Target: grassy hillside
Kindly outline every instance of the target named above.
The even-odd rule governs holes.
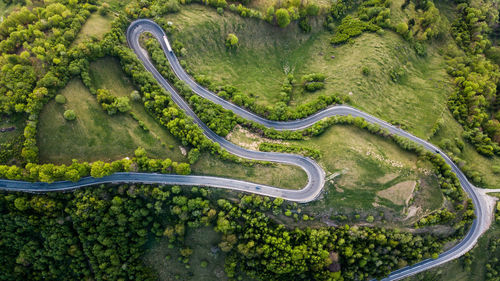
[[[446,108],[446,99],[451,90],[450,79],[446,73],[444,61],[435,47],[428,48],[428,56],[424,58],[418,57],[412,47],[398,35],[388,31],[382,36],[375,34],[366,34],[354,40],[353,44],[334,47],[328,42],[331,36],[318,22],[314,25],[312,33],[304,34],[293,24],[284,29],[272,26],[265,22],[252,19],[244,19],[229,13],[220,16],[215,11],[199,6],[190,6],[178,14],[166,17],[178,27],[179,31],[173,34],[173,38],[184,43],[187,53],[184,59],[192,70],[198,74],[204,74],[220,82],[233,84],[245,92],[255,94],[258,102],[265,105],[271,105],[278,101],[280,88],[287,71],[294,74],[299,83],[302,75],[314,72],[321,72],[327,76],[325,89],[312,93],[303,93],[294,90],[291,105],[298,105],[326,93],[336,93],[344,95],[350,95],[353,105],[386,120],[393,120],[405,123],[411,131],[420,136],[427,136],[434,122]],[[239,37],[239,48],[233,52],[228,52],[224,44],[225,36],[231,32]],[[393,82],[390,76],[391,72],[400,69],[406,74],[399,82]],[[362,75],[363,66],[369,69],[370,75]]]
[[[40,161],[46,163],[70,163],[72,158],[84,161],[91,161],[100,160],[109,161],[133,155],[134,150],[140,146],[145,148],[150,154],[160,158],[165,158],[169,157],[176,160],[184,159],[178,148],[171,150],[161,145],[162,141],[168,144],[177,144],[172,138],[159,141],[150,133],[144,131],[133,118],[126,114],[109,117],[96,100],[79,80],[74,79],[60,92],[67,98],[67,103],[63,105],[51,101],[43,110],[40,119],[38,141],[40,152]],[[77,118],[73,121],[66,121],[63,116],[63,112],[67,109],[71,109],[75,111]]]
[[[368,33],[354,39],[353,43],[335,47],[329,43],[330,33],[326,31],[317,22],[311,34],[304,34],[293,24],[285,29],[274,27],[265,22],[253,19],[247,19],[228,13],[221,16],[211,9],[196,5],[191,5],[174,15],[170,15],[166,17],[176,25],[178,30],[172,35],[173,39],[183,42],[188,53],[182,58],[196,74],[203,74],[221,83],[233,84],[246,93],[254,95],[258,103],[265,105],[273,105],[278,101],[281,84],[287,72],[292,72],[299,81],[302,75],[314,72],[321,72],[327,76],[325,89],[312,93],[303,93],[296,84],[290,103],[292,106],[307,102],[321,94],[336,93],[349,96],[352,105],[387,121],[395,121],[406,125],[409,131],[420,137],[428,138],[433,128],[441,117],[444,121],[442,129],[430,140],[437,144],[443,139],[461,139],[462,128],[451,116],[446,104],[448,96],[454,87],[449,76],[445,71],[446,64],[440,53],[449,38],[444,38],[427,46],[427,57],[419,57],[410,44],[394,33],[387,31],[382,35]],[[481,180],[477,185],[494,188],[500,185],[500,177],[494,173],[492,167],[500,165],[500,157],[487,158],[480,156],[468,143],[459,156],[467,162],[467,166],[481,174]],[[228,52],[224,44],[226,35],[231,32],[239,37],[239,46],[237,50]],[[391,8],[396,21],[406,19],[410,16],[400,11],[401,1],[396,1]],[[390,74],[400,70],[403,75],[398,81],[393,81]],[[440,5],[444,15],[452,17],[449,6]],[[443,16],[444,24],[449,24],[449,20]],[[368,74],[362,72],[366,67]]]

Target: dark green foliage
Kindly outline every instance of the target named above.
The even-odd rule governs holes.
[[[331,40],[331,44],[341,44],[347,42],[350,38],[355,37],[361,35],[365,31],[378,31],[379,27],[371,23],[359,20],[350,16],[346,16],[342,21],[340,25],[336,29],[334,35]]]
[[[300,146],[298,145],[294,145],[275,143],[270,143],[264,142],[259,145],[259,150],[262,151],[270,151],[283,152],[299,154],[313,158],[318,159],[322,156],[320,151],[316,149],[312,149],[305,147]]]
[[[415,223],[415,227],[417,228],[425,226],[440,224],[444,224],[454,219],[455,219],[456,215],[446,209],[441,209],[436,212],[426,216]]]
[[[279,26],[283,28],[287,26],[291,22],[289,13],[286,9],[282,8],[281,8],[276,11],[276,20]]]
[[[237,277],[243,272],[251,276],[264,280],[342,280],[362,280],[368,277],[383,277],[396,268],[437,254],[441,249],[441,245],[436,239],[429,236],[413,236],[409,233],[398,232],[381,228],[353,227],[346,226],[335,228],[302,228],[288,229],[270,219],[262,212],[271,208],[270,200],[256,196],[244,196],[238,207],[222,199],[217,202],[223,209],[225,216],[219,216],[216,229],[224,234],[220,247],[230,253],[226,265],[226,272],[229,277]],[[335,273],[326,268],[334,262]]]

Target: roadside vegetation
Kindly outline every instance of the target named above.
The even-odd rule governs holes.
[[[10,15],[0,23],[0,129],[16,127],[0,134],[0,178],[48,182],[103,176],[126,171],[224,176],[293,189],[302,188],[308,178],[298,167],[257,163],[234,157],[209,140],[148,73],[126,43],[123,33],[132,19],[155,18],[166,29],[183,66],[201,83],[221,96],[274,120],[303,118],[331,104],[348,103],[436,143],[451,155],[473,181],[490,188],[499,184],[500,164],[496,154],[497,116],[494,90],[498,72],[496,46],[489,48],[489,21],[498,17],[477,7],[478,3],[446,4],[429,1],[309,1],[207,1],[206,7],[186,1],[166,0],[82,2],[70,0],[16,3],[0,0],[0,12]],[[70,193],[32,194],[0,192],[0,279],[13,280],[61,279],[78,280],[236,279],[279,280],[360,280],[384,277],[393,270],[437,255],[463,236],[474,218],[473,207],[459,187],[458,180],[441,158],[358,118],[342,117],[328,118],[301,132],[277,132],[254,125],[196,96],[174,76],[155,42],[144,36],[140,40],[163,75],[170,80],[204,122],[217,133],[252,149],[298,153],[315,158],[327,172],[327,184],[320,200],[302,205],[272,198],[208,188],[147,185],[99,185]],[[462,259],[466,269],[484,263],[484,270],[470,276],[497,277],[498,259],[474,259],[472,254]],[[492,237],[498,236],[496,224],[477,247],[497,255]],[[12,12],[12,6],[29,6]]]
[[[324,30],[318,21],[310,33],[303,34],[297,26],[292,26],[285,32],[279,31],[264,22],[241,18],[231,14],[219,15],[210,9],[199,6],[191,7],[167,18],[176,28],[172,35],[172,40],[180,40],[186,50],[186,55],[181,57],[194,74],[206,76],[217,84],[231,84],[263,106],[270,106],[280,101],[282,82],[289,74],[293,74],[296,79],[289,104],[294,107],[310,101],[321,95],[335,94],[348,97],[353,105],[383,119],[403,123],[409,130],[422,137],[426,136],[430,130],[434,121],[446,110],[446,101],[452,90],[451,80],[446,72],[444,58],[438,54],[437,47],[428,48],[426,58],[419,57],[411,46],[396,34],[388,31],[382,35],[367,33],[356,39],[352,43],[333,48],[329,42],[330,32]],[[301,91],[297,84],[301,84],[300,77],[313,73],[321,73],[326,76],[324,88],[312,93]],[[232,31],[239,37],[239,46],[237,52],[227,52],[224,46],[224,35]],[[391,71],[403,70],[402,80],[395,83],[391,78]],[[363,74],[363,68],[369,69],[369,75]],[[389,99],[392,103],[390,107],[384,106]]]

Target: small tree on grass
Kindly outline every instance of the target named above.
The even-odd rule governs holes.
[[[65,119],[69,121],[74,120],[76,119],[76,115],[74,111],[72,110],[66,110],[63,115]]]
[[[132,91],[130,95],[130,99],[133,101],[140,101],[141,99],[141,97],[138,91],[137,90],[133,90],[135,91]]]
[[[225,44],[227,48],[232,49],[233,49],[237,48],[238,42],[239,41],[236,35],[232,33],[231,33],[227,35],[226,42]]]
[[[56,94],[55,101],[59,104],[65,104],[66,102],[66,98],[62,95],[58,94],[57,96]]]

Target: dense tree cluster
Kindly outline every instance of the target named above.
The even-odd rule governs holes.
[[[347,17],[343,18],[339,26],[336,28],[335,33],[331,40],[331,44],[341,44],[347,42],[352,38],[360,35],[366,31],[377,31],[380,27],[372,23],[363,21],[357,18],[354,18],[350,16],[345,16]]]
[[[407,22],[402,22],[396,25],[396,31],[405,37],[406,39],[411,40],[423,41],[438,37],[445,33],[445,27],[439,11],[435,6],[432,0],[416,0],[414,6],[416,14],[414,18],[410,18]],[[403,10],[407,8],[410,1],[408,0],[403,3],[402,8]]]
[[[334,33],[333,37],[330,39],[331,43],[336,45],[345,43],[351,40],[351,38],[361,35],[363,32],[368,31],[374,32],[379,30],[383,27],[390,27],[390,1],[386,0],[378,0],[362,1],[360,5],[356,5],[356,1],[336,1],[332,2],[325,24],[328,29]],[[347,12],[354,7],[358,7],[357,13],[353,16],[346,16]]]
[[[285,144],[277,143],[272,143],[264,142],[259,145],[259,150],[262,151],[267,151],[284,152],[304,155],[305,156],[313,158],[318,159],[321,157],[321,153],[319,150],[306,147],[298,145]]]
[[[231,277],[243,272],[262,280],[343,280],[361,280],[372,277],[381,277],[387,275],[390,271],[425,258],[436,257],[441,249],[441,243],[430,236],[415,236],[397,231],[380,228],[354,227],[344,226],[336,228],[301,228],[290,229],[269,219],[262,211],[269,210],[269,205],[259,197],[253,197],[252,204],[247,203],[243,205],[236,206],[223,199],[218,200],[218,205],[223,208],[219,213],[215,228],[223,234],[223,240],[219,246],[225,251],[230,253],[226,264],[226,273]]]
[[[448,210],[446,209],[441,209],[437,211],[420,219],[419,221],[415,223],[414,227],[419,228],[425,226],[440,224],[444,224],[454,219],[455,219],[456,215]]]
[[[108,89],[98,89],[96,92],[97,100],[101,105],[104,110],[110,115],[116,114],[118,112],[128,112],[131,108],[129,101],[130,101],[128,97],[116,97],[110,93]]]
[[[184,241],[187,230],[203,226],[211,226],[224,234],[219,247],[230,254],[225,266],[228,276],[239,276],[242,271],[264,280],[281,280],[292,278],[299,280],[339,280],[343,278],[349,280],[384,276],[391,270],[428,257],[434,257],[441,249],[441,242],[430,236],[414,236],[408,233],[379,228],[353,227],[345,226],[337,228],[300,228],[290,229],[271,220],[266,212],[272,209],[277,214],[286,207],[282,199],[256,196],[244,196],[239,202],[231,203],[224,199],[212,198],[209,190],[194,187],[189,191],[176,187],[134,185],[108,186],[100,185],[65,194],[36,195],[0,193],[0,220],[4,229],[0,234],[1,278],[39,280],[48,279],[80,280],[85,279],[108,280],[154,280],[155,276],[144,266],[142,258],[146,244],[156,238],[165,237],[178,248],[182,256],[188,261],[192,251]]]
[[[449,107],[456,119],[463,125],[465,130],[464,138],[474,145],[478,152],[484,155],[489,156],[500,153],[500,123],[496,120],[500,118],[500,106],[497,96],[497,84],[500,80],[500,71],[498,65],[494,64],[483,55],[485,49],[489,48],[491,44],[486,35],[490,29],[488,23],[492,20],[496,21],[497,16],[490,19],[488,12],[479,8],[474,8],[464,2],[457,7],[459,16],[453,25],[452,32],[458,45],[465,51],[465,55],[456,55],[448,60],[449,66],[448,71],[455,79],[457,90],[450,96]]]

